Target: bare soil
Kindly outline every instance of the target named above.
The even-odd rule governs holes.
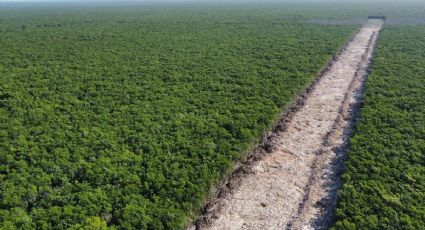
[[[343,161],[346,155],[347,142],[361,98],[364,80],[367,77],[378,33],[383,23],[373,20],[363,26],[333,61],[319,76],[316,81],[294,104],[283,116],[275,130],[254,151],[251,157],[245,162],[237,167],[231,178],[217,192],[214,198],[206,205],[204,213],[192,229],[319,229],[327,228],[332,220],[332,214],[336,201],[336,191],[341,185],[340,175],[343,168]]]

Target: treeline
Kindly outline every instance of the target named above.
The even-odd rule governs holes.
[[[273,119],[290,100],[310,83],[317,72],[355,30],[355,26],[324,26],[303,23],[296,10],[290,14],[285,9],[249,8],[204,9],[180,8],[175,9],[145,6],[138,8],[130,7],[71,9],[59,11],[38,8],[33,10],[1,9],[0,38],[0,229],[80,229],[84,226],[119,229],[180,229],[200,206],[210,189],[252,143],[271,123]]]
[[[339,201],[336,211],[336,223],[332,229],[425,229],[425,39],[425,26],[386,26],[381,35],[372,71],[367,81],[366,91],[361,116],[351,141],[351,147],[348,160],[345,164],[347,170],[343,175],[344,184],[339,193]]]

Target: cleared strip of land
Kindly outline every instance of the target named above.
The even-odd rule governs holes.
[[[305,100],[302,107],[286,122],[284,130],[273,134],[268,144],[271,151],[253,164],[251,170],[238,180],[237,186],[233,186],[227,194],[223,195],[211,205],[197,227],[204,229],[314,229],[328,226],[332,210],[335,204],[336,190],[340,185],[339,175],[342,165],[342,159],[345,154],[346,143],[358,102],[361,96],[362,85],[367,74],[377,36],[382,25],[381,21],[371,20],[365,24],[348,44],[314,87],[313,90]]]

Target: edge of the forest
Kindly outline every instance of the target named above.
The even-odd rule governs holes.
[[[201,207],[188,221],[184,229],[202,229],[202,227],[208,225],[210,220],[219,209],[218,205],[220,201],[235,189],[240,184],[241,178],[250,173],[253,166],[257,162],[262,159],[265,154],[272,152],[274,146],[274,141],[280,132],[284,132],[296,113],[303,107],[304,103],[316,86],[334,63],[339,55],[346,49],[348,45],[354,38],[363,26],[362,25],[349,36],[349,39],[340,47],[336,53],[331,56],[324,67],[320,69],[311,82],[307,84],[303,91],[300,92],[288,105],[281,109],[282,112],[278,114],[272,123],[260,137],[256,139],[242,155],[242,159],[234,164],[233,168],[227,172],[215,186],[211,188],[209,195]]]

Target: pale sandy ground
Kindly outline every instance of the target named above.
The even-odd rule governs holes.
[[[345,154],[346,140],[351,128],[353,114],[357,108],[363,82],[366,76],[376,38],[382,23],[374,21],[363,26],[337,58],[306,100],[304,105],[295,115],[285,131],[278,134],[273,151],[253,166],[253,173],[249,174],[242,178],[239,186],[219,201],[220,208],[209,221],[208,227],[202,226],[202,229],[318,229],[327,227],[332,218],[331,214],[335,204],[336,190],[340,185],[339,173],[342,167],[342,158]]]

